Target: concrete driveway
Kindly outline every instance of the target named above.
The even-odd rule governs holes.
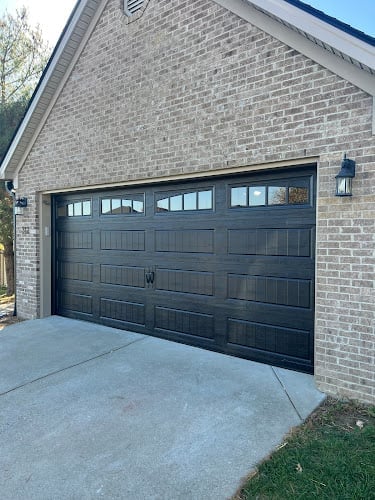
[[[311,376],[252,362],[129,332],[59,317],[12,324],[0,333],[0,494],[2,500],[105,499],[215,500],[226,499],[233,495],[251,469],[277,446],[291,427],[300,424],[325,397],[316,390]]]

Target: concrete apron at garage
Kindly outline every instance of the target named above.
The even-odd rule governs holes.
[[[95,498],[184,500],[225,499],[231,496],[254,466],[277,446],[291,427],[300,424],[325,397],[315,389],[312,376],[236,358],[134,333],[55,316],[11,325],[0,333],[0,444],[0,484],[2,500],[33,499],[91,499]]]

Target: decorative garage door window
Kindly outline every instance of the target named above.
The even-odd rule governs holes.
[[[144,214],[144,194],[133,194],[131,195],[127,195],[124,197],[110,197],[101,199],[101,215],[125,215]]]
[[[67,203],[58,207],[57,212],[58,217],[74,217],[91,216],[92,212],[92,204],[91,200],[84,200],[82,201],[78,201]]]
[[[276,183],[270,183],[269,185],[253,184],[234,186],[230,187],[230,208],[237,208],[282,205],[303,205],[310,204],[310,179],[306,178],[297,181],[285,179]]]
[[[183,191],[163,193],[156,193],[156,212],[160,213],[171,212],[191,211],[212,210],[213,206],[213,189],[211,189],[188,191]]]

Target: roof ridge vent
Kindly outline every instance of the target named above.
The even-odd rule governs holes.
[[[124,10],[125,14],[129,17],[133,15],[142,8],[143,5],[145,0],[124,0]]]

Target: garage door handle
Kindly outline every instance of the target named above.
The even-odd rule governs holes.
[[[146,273],[146,280],[147,284],[152,284],[154,283],[155,273],[153,272],[150,272]]]

